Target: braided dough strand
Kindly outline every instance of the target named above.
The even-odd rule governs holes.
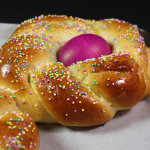
[[[1,114],[0,121],[0,148],[1,150],[16,149],[28,149],[33,150],[38,149],[39,145],[39,135],[38,130],[35,124],[31,118],[30,119],[29,114],[21,111],[19,109],[17,106],[13,96],[8,94],[4,89],[0,91],[0,103],[1,109],[0,116]],[[7,109],[7,113],[6,111]]]
[[[35,132],[28,134],[27,132],[22,144],[26,147],[38,149],[39,138],[37,129],[34,123],[30,118],[32,118],[35,122],[60,123],[67,126],[91,126],[105,123],[113,117],[117,111],[131,108],[142,99],[149,95],[150,91],[150,87],[148,86],[150,82],[149,74],[150,70],[149,63],[149,49],[145,44],[144,40],[136,29],[129,23],[115,19],[107,19],[98,21],[90,20],[85,20],[77,18],[62,16],[51,15],[45,16],[42,15],[26,21],[20,24],[18,28],[14,32],[0,50],[0,86],[2,94],[1,98],[5,97],[0,102],[1,106],[0,113],[1,116],[0,121],[2,125],[0,128],[0,143],[1,149],[10,146],[16,141],[16,136],[22,139],[20,131],[16,132],[14,136],[14,131],[19,127],[12,122],[12,118],[19,119],[20,116],[25,122],[21,127],[30,122],[29,126],[35,129]],[[88,59],[66,67],[61,62],[57,62],[57,53],[59,50],[67,41],[76,36],[84,33],[89,33],[96,34],[103,37],[112,47],[112,54],[95,59]],[[34,146],[29,146],[31,136],[34,137]],[[7,134],[11,127],[13,130]],[[23,146],[18,144],[13,146]]]
[[[121,20],[115,19],[106,19],[98,21],[90,20],[85,20],[83,19],[64,16],[50,15],[46,16],[42,15],[38,17],[36,17],[23,22],[19,27],[11,36],[11,38],[15,36],[18,36],[24,34],[32,34],[41,35],[45,37],[49,40],[50,39],[48,46],[49,50],[53,53],[51,57],[51,61],[57,61],[57,53],[61,46],[63,46],[67,41],[76,36],[82,34],[87,33],[91,33],[99,35],[103,37],[112,47],[112,53],[118,54],[120,51],[129,54],[131,54],[133,58],[134,56],[135,61],[139,66],[144,74],[146,89],[143,98],[149,95],[150,87],[148,86],[150,81],[149,75],[150,69],[148,60],[149,56],[149,49],[145,44],[143,37],[139,34],[138,30],[131,24],[127,22]]]

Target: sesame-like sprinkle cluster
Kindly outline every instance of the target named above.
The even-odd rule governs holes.
[[[75,76],[71,73],[71,70],[69,70],[60,62],[53,62],[48,64],[47,64],[40,69],[36,70],[34,75],[32,76],[33,82],[33,84],[37,84],[37,86],[44,86],[41,90],[40,94],[43,96],[47,95],[47,99],[45,99],[49,102],[58,101],[58,99],[61,99],[61,95],[62,96],[65,102],[64,104],[67,103],[74,105],[75,103],[80,104],[85,102],[82,99],[84,96],[85,98],[87,93],[83,90],[83,86],[80,81],[77,80]],[[76,107],[73,111],[73,112],[77,112],[77,108],[80,112],[84,112],[84,108],[82,108]],[[66,113],[64,115],[68,116],[70,114]],[[95,104],[97,103],[93,100],[91,101],[95,102]]]
[[[143,54],[144,54],[148,52],[148,49],[145,44],[144,38],[140,35],[138,30],[136,30],[136,29],[132,24],[121,20],[115,19],[104,19],[100,24],[100,28],[104,31],[111,30],[111,28],[115,28],[112,26],[115,24],[117,24],[115,31],[119,32],[115,34],[118,36],[111,40],[114,40],[114,44],[118,44],[116,43],[121,42],[120,39],[122,40],[125,39],[128,41],[128,45],[125,46],[125,50],[127,50],[131,47],[132,47],[136,48],[138,53]],[[124,24],[124,26],[120,26],[123,24]],[[123,43],[122,45],[124,45]],[[132,51],[131,52],[132,54]]]

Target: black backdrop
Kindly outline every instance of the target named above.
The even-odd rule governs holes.
[[[48,14],[52,14],[65,15],[83,18],[88,19],[93,19],[97,20],[105,18],[115,18],[124,20],[132,23],[133,24],[138,24],[140,27],[150,31],[150,11],[149,2],[148,0],[146,4],[144,1],[138,1],[134,3],[131,3],[131,1],[119,1],[115,3],[111,1],[106,0],[105,2],[101,0],[97,1],[92,1],[92,0],[87,2],[81,0],[80,2],[74,1],[66,1],[68,2],[60,1],[46,1],[42,0],[44,1],[39,1],[28,3],[25,1],[20,1],[17,3],[13,2],[11,5],[9,1],[6,1],[10,4],[8,5],[1,5],[0,10],[0,23],[19,23],[27,19],[43,14],[47,15]]]

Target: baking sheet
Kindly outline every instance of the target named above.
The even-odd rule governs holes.
[[[39,130],[41,141],[39,150],[150,150],[150,96],[144,100],[140,102],[134,107],[132,109],[123,111],[119,111],[113,119],[104,125],[93,127],[84,128],[72,127],[65,127],[61,125],[57,124],[37,124]],[[0,23],[0,45],[4,44],[10,35],[17,26],[16,24],[10,24]]]

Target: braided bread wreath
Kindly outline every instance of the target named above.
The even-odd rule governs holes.
[[[0,49],[0,135],[0,149],[6,149],[10,150],[15,149],[38,149],[39,145],[39,137],[38,130],[34,122],[53,123],[59,123],[68,126],[90,126],[102,124],[106,122],[112,118],[118,110],[122,110],[131,108],[150,93],[150,88],[149,84],[150,80],[149,53],[149,49],[145,44],[144,40],[134,26],[127,22],[115,19],[106,19],[98,21],[62,16],[50,15],[46,16],[42,15],[23,22],[19,26],[6,42]],[[88,59],[77,63],[67,67],[62,63],[57,61],[57,52],[65,43],[74,37],[86,33],[90,33],[98,35],[104,38],[112,46],[112,54],[94,59]],[[97,82],[94,85],[93,81]]]

